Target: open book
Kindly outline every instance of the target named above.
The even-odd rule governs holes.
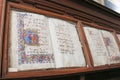
[[[84,31],[87,39],[90,50],[94,64],[94,66],[98,66],[108,64],[107,55],[107,51],[104,43],[103,40],[102,36],[99,30],[100,29],[93,28],[89,26],[84,25],[86,26],[84,26]]]
[[[88,43],[90,49],[94,64],[94,66],[106,65],[107,64],[120,63],[120,54],[118,46],[116,42],[112,33],[108,31],[104,30],[102,30],[90,27],[91,26],[86,26],[85,24],[84,29],[84,30]]]
[[[79,39],[76,28],[75,29],[76,24],[71,22],[69,22],[59,19],[53,18],[38,14],[28,12],[24,12],[15,10],[11,10],[9,33],[10,33],[9,44],[9,55],[10,59],[9,64],[9,70],[10,72],[26,70],[43,69],[54,68],[73,67],[85,67],[86,65],[85,59],[83,53],[82,46]]]

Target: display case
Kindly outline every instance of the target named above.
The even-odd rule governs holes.
[[[109,28],[105,28],[101,26],[96,25],[96,24],[84,22],[81,22],[81,33],[82,31],[84,36],[85,34],[85,38],[86,46],[90,47],[88,48],[87,48],[90,54],[92,58],[92,63],[94,67],[101,66],[107,66],[105,65],[111,66],[113,64],[118,64],[120,63],[119,60],[120,62],[119,47],[118,42],[115,36],[117,35],[115,33],[114,35],[114,30]]]
[[[72,72],[74,73],[74,69],[79,69],[81,70],[87,68],[87,64],[86,63],[82,46],[80,40],[79,36],[80,37],[77,33],[77,28],[76,30],[77,24],[77,19],[72,18],[70,17],[62,16],[57,14],[42,10],[34,8],[33,8],[29,6],[8,2],[7,5],[6,23],[5,28],[5,33],[6,33],[4,38],[5,42],[4,42],[3,67],[3,76],[7,78],[12,78],[12,77],[16,78],[21,77],[28,77],[32,75],[32,76],[36,77],[41,76],[47,76],[59,74],[65,74],[67,70],[70,73],[68,70],[73,70]]]
[[[59,1],[54,0],[48,1],[50,0],[2,0],[0,10],[1,14],[0,15],[0,61],[0,67],[1,79],[38,79],[61,80],[69,79],[70,80],[98,80],[97,78],[93,77],[89,79],[89,76],[93,76],[98,74],[100,77],[102,73],[109,71],[114,71],[111,74],[115,75],[114,70],[118,75],[118,71],[120,67],[120,52],[119,33],[120,27],[119,15],[111,13],[110,15],[106,7],[102,8],[92,4],[86,0],[81,1],[75,0],[64,0],[66,1],[58,0]]]

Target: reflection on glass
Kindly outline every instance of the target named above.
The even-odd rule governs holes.
[[[117,12],[120,13],[120,0],[92,0],[100,4],[105,6],[110,9],[112,9],[112,10]]]
[[[105,6],[119,13],[120,13],[120,0],[104,0]]]

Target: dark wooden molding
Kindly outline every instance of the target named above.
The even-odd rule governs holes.
[[[6,0],[0,0],[0,78],[1,76],[2,67],[1,69],[2,62],[1,64],[2,60],[3,48],[3,40],[4,26],[4,21],[5,17],[4,19],[5,15],[5,12]]]
[[[75,9],[75,10],[79,12],[79,11],[89,16],[80,15],[83,16],[86,18],[90,19],[90,22],[95,23],[101,25],[105,27],[112,28],[119,31],[120,29],[120,23],[119,16],[116,17],[116,15],[110,14],[108,13],[110,12],[106,12],[107,14],[101,12],[105,12],[100,10],[103,10],[99,8],[95,8],[97,7],[89,4],[88,4],[83,0],[84,1],[78,0],[80,1],[76,0],[69,0],[63,1],[65,0],[61,0],[55,1],[57,0],[52,0],[52,2],[59,3],[57,4],[63,5],[67,7],[69,6],[69,8]]]
[[[34,7],[36,7],[40,9],[42,9],[56,13],[63,15],[66,15],[74,17],[77,19],[82,20],[93,23],[95,23],[102,26],[115,29],[115,30],[119,31],[120,29],[120,21],[118,17],[120,17],[113,14],[109,14],[109,12],[104,11],[106,10],[100,11],[103,9],[98,8],[95,6],[88,3],[84,0],[83,1],[77,0],[8,0],[10,1],[22,4],[30,5]]]

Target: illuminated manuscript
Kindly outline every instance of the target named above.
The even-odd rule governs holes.
[[[53,68],[68,67],[82,67],[86,65],[86,64],[83,53],[81,44],[75,27],[76,24],[74,23],[68,22],[60,19],[52,18],[42,15],[34,13],[27,12],[23,11],[11,10],[10,24],[9,31],[10,34],[8,35],[10,36],[9,41],[9,70],[10,72],[26,70],[43,69]]]
[[[109,64],[118,63],[120,63],[120,54],[118,46],[112,33],[108,31],[102,30],[101,31],[103,38],[104,42],[108,52],[108,56]]]
[[[54,56],[52,47],[51,43],[50,34],[49,30],[47,17],[46,17],[42,15],[26,12],[20,12],[12,10],[11,14],[11,18],[10,35],[11,39],[10,40],[10,49],[9,49],[11,54],[10,55],[10,66],[11,68],[15,68],[19,70],[25,70],[47,68],[53,68],[54,66]]]
[[[102,36],[99,30],[100,29],[93,28],[89,26],[84,26],[84,30],[88,43],[92,57],[93,58],[94,66],[104,65],[108,64],[107,55],[107,51],[103,41]]]

